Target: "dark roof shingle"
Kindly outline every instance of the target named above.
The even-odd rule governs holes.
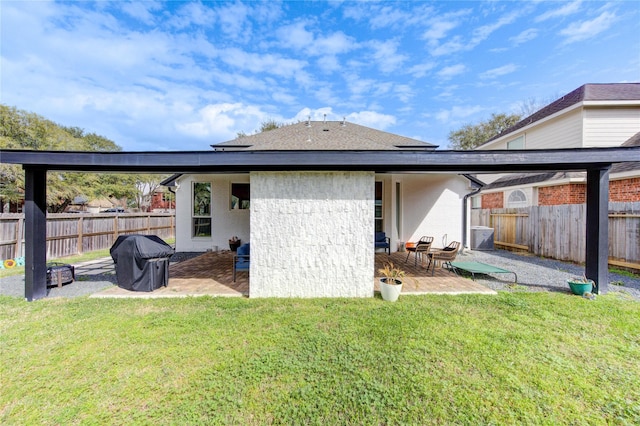
[[[242,137],[226,142],[210,145],[216,150],[243,150],[247,151],[264,150],[371,150],[436,149],[437,145],[347,122],[337,121],[306,121],[283,126],[279,128],[248,136]]]

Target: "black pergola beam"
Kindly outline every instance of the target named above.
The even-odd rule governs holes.
[[[596,283],[594,292],[602,294],[608,292],[608,253],[608,230],[609,176],[609,168],[587,169],[586,208],[586,242],[585,265],[585,276]]]
[[[27,301],[37,300],[47,296],[46,268],[46,169],[34,167],[25,167],[25,203],[24,207],[25,219],[25,297]]]
[[[608,171],[612,163],[640,162],[640,147],[619,147],[615,148],[587,148],[548,150],[438,151],[402,150],[370,151],[225,151],[169,152],[76,152],[52,151],[0,150],[0,162],[8,164],[22,164],[26,172],[25,205],[25,235],[26,241],[25,264],[25,296],[29,301],[46,297],[46,174],[48,170],[65,171],[153,173],[203,173],[304,170],[373,171],[379,173],[444,172],[461,173],[495,173],[582,170],[587,170],[587,197],[586,262],[585,275],[597,282],[596,292],[606,293],[608,282]]]
[[[589,168],[605,167],[612,163],[632,161],[640,161],[640,147],[620,147],[616,148],[588,148],[548,150],[441,151],[406,151],[402,150],[370,151],[325,151],[321,150],[297,151],[205,151],[183,152],[176,151],[164,152],[83,152],[0,150],[2,162],[45,167],[49,170],[99,172],[128,172],[187,173],[316,170],[372,171],[380,173],[403,172],[424,172],[491,173],[585,170]]]

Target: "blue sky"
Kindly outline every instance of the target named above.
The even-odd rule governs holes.
[[[361,1],[216,2],[88,1],[59,2],[2,0],[1,5],[1,49],[0,102],[41,115],[59,123],[104,135],[129,151],[170,150],[208,150],[210,144],[233,139],[238,131],[253,133],[263,121],[295,122],[308,119],[341,119],[448,147],[448,132],[498,113],[520,112],[524,101],[548,102],[586,83],[640,82],[640,1],[409,1],[387,2]]]

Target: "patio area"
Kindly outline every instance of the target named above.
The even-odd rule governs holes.
[[[249,297],[249,275],[245,272],[238,272],[234,283],[232,266],[233,252],[227,251],[202,253],[202,255],[170,266],[170,276],[168,286],[159,288],[152,292],[135,292],[123,289],[115,286],[94,294],[90,297],[117,298],[150,298],[200,296],[233,297]],[[402,294],[497,294],[494,290],[466,278],[459,277],[445,269],[437,267],[433,277],[430,269],[427,273],[426,264],[419,263],[414,267],[414,257],[410,256],[409,261],[405,264],[406,253],[394,253],[389,256],[383,253],[375,253],[375,279],[374,288],[378,293],[378,269],[382,268],[385,262],[390,261],[406,272]]]

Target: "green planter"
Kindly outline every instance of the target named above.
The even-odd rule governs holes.
[[[591,293],[593,289],[594,283],[592,280],[588,280],[588,282],[580,281],[569,280],[567,281],[572,292],[577,295],[583,295],[586,293]]]

